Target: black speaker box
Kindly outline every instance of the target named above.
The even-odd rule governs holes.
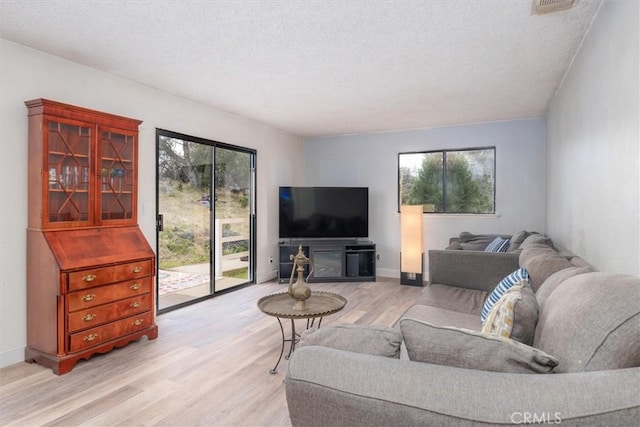
[[[359,276],[359,254],[355,253],[357,254],[347,254],[347,259],[346,272],[348,277],[355,277]]]

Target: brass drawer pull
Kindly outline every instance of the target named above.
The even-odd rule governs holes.
[[[141,305],[140,302],[136,301],[132,303],[131,302],[130,307],[135,308],[139,307]]]
[[[131,268],[131,272],[136,273],[138,273],[142,271],[142,267],[138,266],[136,266]]]
[[[141,288],[141,285],[139,283],[135,283],[130,286],[130,289],[135,290],[137,290]]]
[[[88,294],[84,296],[83,295],[82,300],[84,300],[86,302],[92,301],[96,296],[95,294]]]
[[[96,275],[91,274],[89,275],[83,276],[82,279],[83,281],[90,282],[94,281],[97,277]]]
[[[133,323],[132,325],[135,326],[139,326],[143,324],[144,322],[144,320],[142,319],[136,319]]]
[[[82,317],[86,321],[91,321],[95,319],[96,315],[94,314],[89,313]]]
[[[90,334],[84,337],[84,339],[85,341],[90,342],[94,341],[97,337],[98,339],[98,334]]]

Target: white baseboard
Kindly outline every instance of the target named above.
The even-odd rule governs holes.
[[[393,269],[389,269],[377,268],[376,271],[376,276],[388,278],[399,279],[401,274],[399,270]],[[427,279],[429,274],[428,270],[423,273],[423,277],[426,282]]]
[[[381,277],[391,278],[398,279],[400,278],[400,271],[395,269],[390,269],[376,268],[376,276]]]
[[[25,347],[19,347],[14,349],[13,349],[0,353],[0,369],[17,363],[24,362],[25,351]]]
[[[262,283],[270,281],[276,278],[277,278],[278,271],[276,270],[271,270],[273,271],[260,272],[256,274],[256,283]]]

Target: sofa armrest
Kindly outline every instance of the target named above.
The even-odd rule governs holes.
[[[480,290],[491,292],[500,281],[506,276],[519,268],[519,253],[495,253],[479,251],[473,251],[429,250],[428,254],[429,260],[429,284],[440,284]]]
[[[292,426],[410,425],[414,426],[500,424],[560,423],[564,425],[635,425],[640,416],[640,395],[638,391],[640,368],[567,374],[511,374],[481,371],[393,359],[320,347],[310,346],[298,350],[292,355],[285,380],[287,402]]]

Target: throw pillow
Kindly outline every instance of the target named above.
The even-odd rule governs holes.
[[[493,306],[486,319],[481,332],[496,335],[510,339],[513,327],[514,319],[515,305],[521,298],[521,291],[523,287],[522,282],[510,287]]]
[[[501,235],[481,234],[477,235],[466,232],[461,232],[459,236],[458,241],[463,249],[465,250],[484,251],[487,246],[497,237],[508,239],[512,236],[505,235]]]
[[[496,237],[493,241],[490,242],[484,250],[486,252],[506,252],[509,246],[509,239],[504,239],[500,237]]]
[[[391,327],[385,326],[374,326],[351,324],[343,324],[316,329],[308,329],[302,334],[300,342],[297,346],[323,346],[341,350],[395,358],[400,358],[400,348],[402,337],[400,333]]]
[[[512,373],[549,373],[558,363],[557,359],[540,350],[512,340],[493,335],[466,329],[436,326],[416,319],[404,318],[399,322],[409,359],[413,361],[488,371]]]
[[[508,289],[523,280],[529,281],[528,273],[526,269],[520,268],[507,276],[503,279],[500,282],[488,296],[484,304],[481,314],[481,319],[483,326],[486,321],[487,317],[493,306]]]
[[[482,332],[497,335],[530,345],[533,343],[536,325],[538,317],[538,306],[536,298],[530,285],[526,281],[522,281],[508,289],[491,310],[483,327]]]

